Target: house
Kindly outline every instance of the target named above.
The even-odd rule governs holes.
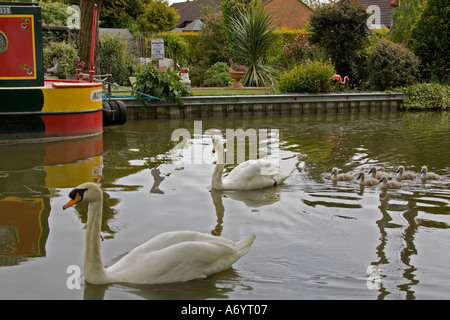
[[[179,28],[179,27],[172,30],[172,32],[186,32],[190,31],[197,32],[202,30],[204,24],[200,19],[196,19],[190,23],[186,23],[186,27],[182,28]]]
[[[276,27],[302,28],[304,24],[308,23],[310,18],[314,11],[311,9],[300,0],[262,0],[267,10],[272,13],[274,19],[274,23]],[[195,20],[201,17],[203,8],[208,7],[212,7],[220,10],[221,6],[221,0],[198,0],[196,1],[190,1],[172,4],[172,7],[178,11],[180,18],[177,24],[177,28],[184,29]]]
[[[196,20],[202,16],[202,9],[206,7],[210,7],[217,8],[219,11],[221,7],[221,0],[198,0],[196,1],[191,1],[175,3],[170,6],[173,8],[179,13],[180,17],[176,24],[176,29],[183,29]]]
[[[274,25],[279,28],[286,27],[296,29],[301,29],[305,24],[309,23],[310,18],[314,11],[301,1],[299,0],[268,0],[263,2],[267,10],[272,13],[274,20]]]

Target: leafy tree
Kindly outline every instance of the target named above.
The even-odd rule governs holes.
[[[312,44],[316,44],[323,48],[332,61],[335,67],[337,72],[343,76],[348,76],[351,78],[356,75],[358,55],[360,51],[364,48],[366,38],[369,32],[366,22],[369,17],[369,15],[363,7],[353,0],[342,0],[335,4],[324,4],[317,9],[311,18],[310,22],[310,26],[312,33],[308,39]]]
[[[203,27],[199,34],[200,41],[199,56],[205,65],[210,66],[217,62],[228,62],[231,54],[225,34],[224,26],[222,22],[223,17],[221,11],[218,11],[213,13],[209,13],[205,18]]]
[[[144,0],[104,0],[102,10],[100,17],[101,25],[103,27],[117,28],[126,26],[137,19],[138,16],[144,12]]]
[[[69,15],[67,12],[67,8],[68,6],[63,3],[40,2],[39,4],[41,8],[42,12],[42,24],[46,26],[66,26]]]
[[[425,0],[402,0],[400,5],[393,9],[393,18],[394,24],[391,33],[390,39],[395,42],[402,43],[408,39],[415,24],[418,20],[423,10],[424,6]]]
[[[139,30],[144,33],[152,33],[168,31],[174,28],[176,22],[179,18],[179,16],[175,9],[171,8],[167,0],[149,0],[149,2],[145,5],[143,14],[138,17]]]
[[[411,39],[408,45],[421,60],[421,70],[425,79],[430,80],[436,79],[447,83],[450,82],[450,40],[450,22],[449,18],[450,14],[450,7],[449,0],[428,0],[420,17],[411,33]]]
[[[258,4],[252,10],[242,13],[235,18],[231,19],[228,31],[233,34],[231,41],[232,46],[234,49],[237,60],[249,67],[243,81],[244,85],[260,87],[271,85],[275,72],[273,68],[267,64],[267,57],[270,49],[276,38],[272,25],[273,19],[270,13],[268,13],[262,4]]]

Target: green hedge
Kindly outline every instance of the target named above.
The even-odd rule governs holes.
[[[332,87],[332,81],[329,79],[335,74],[335,70],[333,66],[327,63],[321,62],[308,62],[308,63],[295,66],[294,68],[283,73],[280,77],[280,79],[277,85],[278,90],[283,93],[325,93],[331,91]]]
[[[429,109],[448,110],[450,107],[450,85],[443,85],[435,83],[419,83],[406,87],[396,88],[395,90],[405,93],[409,96],[403,101],[402,108],[407,110],[414,109],[420,110]]]

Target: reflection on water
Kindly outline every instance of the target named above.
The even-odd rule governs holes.
[[[46,255],[45,245],[49,232],[48,220],[51,209],[50,198],[55,188],[73,187],[84,181],[94,181],[101,176],[103,147],[102,135],[88,138],[47,143],[0,145],[0,265],[17,265],[27,257],[42,257]]]
[[[161,121],[130,121],[123,126],[107,128],[102,136],[59,143],[0,145],[0,298],[34,297],[33,292],[38,290],[41,298],[112,299],[324,299],[349,298],[382,299],[407,299],[450,298],[447,271],[450,260],[448,245],[450,222],[450,141],[442,138],[450,134],[449,113],[388,113],[384,114],[318,114],[253,118],[210,118],[202,120],[200,133],[197,119],[181,119]],[[82,265],[87,206],[80,204],[70,212],[61,213],[71,188],[82,182],[100,180],[104,193],[102,234],[105,239],[102,243],[103,260],[109,265],[133,248],[159,233],[186,229],[212,233],[236,240],[250,233],[256,234],[256,240],[248,254],[231,269],[204,279],[185,283],[153,286],[131,286],[123,284],[95,286],[82,282],[81,290],[69,290],[66,285],[67,265]],[[217,191],[210,188],[216,157],[211,152],[210,133],[226,134],[240,128],[248,133],[255,132],[266,154],[279,156],[281,169],[288,169],[298,162],[298,169],[283,185],[262,190],[244,191]],[[400,164],[417,173],[423,164],[444,177],[439,181],[405,181],[402,190],[383,190],[378,186],[360,187],[358,181],[332,183],[331,168],[336,167],[355,175],[360,171],[367,173],[373,167],[394,174]],[[185,133],[185,140],[171,140],[176,129]],[[277,128],[275,136],[258,134]],[[236,165],[229,162],[225,167],[225,175]],[[233,144],[227,143],[227,152],[233,152]],[[247,148],[246,159],[252,151]]]

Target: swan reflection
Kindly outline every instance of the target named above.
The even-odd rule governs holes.
[[[225,208],[223,204],[223,198],[229,198],[238,201],[242,202],[248,207],[256,208],[264,206],[273,204],[280,200],[280,191],[279,189],[283,187],[281,185],[276,187],[272,187],[254,190],[226,191],[224,191],[213,189],[210,190],[212,200],[215,208],[217,219],[217,223],[215,227],[211,232],[212,235],[220,236],[222,232],[223,228],[223,221],[225,212]]]

